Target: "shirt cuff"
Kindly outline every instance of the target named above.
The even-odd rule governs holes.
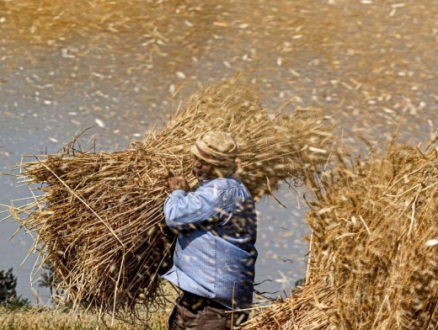
[[[175,197],[186,196],[187,194],[187,192],[185,190],[181,189],[176,189],[178,190],[175,190],[171,193],[171,197]]]

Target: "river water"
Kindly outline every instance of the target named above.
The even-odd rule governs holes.
[[[339,123],[336,130],[338,147],[355,153],[366,151],[358,136],[376,145],[384,145],[398,128],[398,141],[417,144],[430,138],[436,132],[438,120],[437,101],[438,0],[301,0],[218,0],[190,1],[129,0],[121,2],[106,0],[80,0],[73,2],[65,0],[0,0],[0,173],[0,207],[5,218],[8,214],[8,206],[29,195],[27,187],[8,174],[15,174],[12,168],[25,155],[55,153],[81,129],[93,126],[89,138],[95,138],[102,150],[123,150],[132,138],[140,138],[142,134],[162,124],[182,100],[202,86],[232,77],[240,72],[251,72],[254,83],[258,85],[265,106],[275,109],[287,100],[293,98],[290,109],[311,106],[323,108]],[[282,208],[272,199],[259,202],[260,231],[257,243],[260,255],[257,267],[259,290],[279,293],[292,287],[305,273],[308,244],[302,236],[310,232],[304,220],[306,207],[299,195],[304,189],[290,190],[284,187],[276,195],[288,208]],[[20,230],[13,240],[8,240],[20,225],[8,219],[0,224],[0,270],[13,267],[18,279],[18,294],[35,301],[29,278],[35,258],[33,254],[20,266],[32,244],[31,235]],[[45,301],[49,296],[34,283]]]

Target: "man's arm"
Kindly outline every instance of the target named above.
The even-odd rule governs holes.
[[[164,203],[164,211],[166,223],[170,228],[179,230],[192,229],[204,221],[212,217],[217,213],[220,212],[222,193],[213,187],[200,187],[194,192],[188,193],[182,189],[174,190]]]

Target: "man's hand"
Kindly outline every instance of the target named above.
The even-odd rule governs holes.
[[[168,184],[171,192],[173,192],[175,190],[181,189],[187,192],[190,190],[189,186],[184,176],[176,176],[168,179]]]

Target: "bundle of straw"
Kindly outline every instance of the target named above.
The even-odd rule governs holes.
[[[249,320],[242,329],[249,330],[267,330],[290,329],[296,330],[311,329],[316,329],[332,330],[339,329],[339,326],[329,320],[336,321],[337,317],[332,314],[336,312],[336,302],[334,290],[329,290],[330,286],[322,280],[318,280],[304,285],[291,291],[291,296],[287,298],[284,302],[278,302],[270,304],[267,308],[262,308],[256,312],[254,317]]]
[[[196,185],[196,180],[191,173],[192,156],[188,150],[200,135],[209,130],[221,130],[229,132],[235,137],[239,146],[239,169],[237,173],[257,199],[266,194],[272,194],[282,181],[295,177],[304,178],[304,169],[312,162],[323,163],[327,156],[323,151],[330,139],[331,124],[325,122],[321,112],[308,110],[297,110],[287,115],[281,110],[275,113],[261,106],[255,88],[239,79],[235,79],[205,88],[194,94],[187,103],[184,111],[180,110],[159,132],[154,132],[146,136],[143,141],[134,141],[127,150],[98,153],[76,150],[74,140],[59,154],[39,157],[35,160],[19,164],[22,174],[29,183],[43,183],[43,194],[25,206],[13,209],[16,217],[26,228],[37,233],[36,242],[43,247],[43,262],[50,262],[60,282],[60,286],[76,305],[85,305],[105,311],[132,310],[141,297],[144,304],[152,304],[158,298],[157,288],[160,274],[170,267],[174,236],[165,226],[162,209],[164,201],[168,194],[167,180],[170,175],[180,174],[186,176],[192,187]],[[24,219],[20,219],[20,213],[29,214]]]
[[[333,328],[354,329],[438,329],[438,229],[436,217],[438,210],[438,152],[431,143],[422,151],[416,147],[389,145],[386,155],[380,156],[374,153],[367,159],[355,158],[339,155],[333,169],[319,178],[309,176],[309,183],[313,185],[314,199],[310,204],[312,209],[307,218],[313,232],[308,281],[325,286],[325,291],[334,295],[333,299],[318,299],[320,304],[331,306],[330,318],[326,318],[319,309],[313,310],[320,313],[321,321],[317,326],[304,320],[299,325],[298,329],[329,329]],[[277,309],[277,317],[287,312],[293,315],[298,305],[292,296],[290,302]],[[306,303],[311,307],[315,294],[308,290]],[[282,325],[284,329],[295,329],[289,321],[283,319]],[[262,330],[264,321],[259,323]],[[304,290],[300,297],[306,294]]]

